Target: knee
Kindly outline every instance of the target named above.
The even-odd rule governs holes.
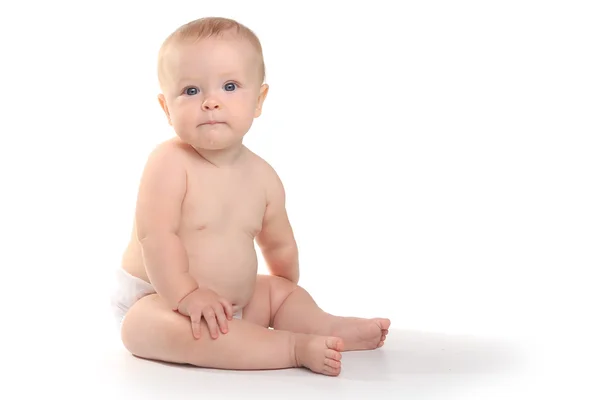
[[[268,275],[263,275],[259,276],[259,280],[256,284],[264,285],[268,288],[269,296],[270,294],[271,306],[273,310],[279,309],[278,308],[287,298],[293,292],[300,287],[287,279],[276,276]]]
[[[289,293],[296,289],[298,285],[292,282],[287,279],[277,276],[269,275],[258,275],[257,284],[268,287],[272,292],[284,292]]]
[[[130,353],[137,357],[177,363],[190,363],[195,354],[191,351],[190,343],[194,343],[190,326],[189,319],[171,311],[167,304],[159,299],[157,295],[149,295],[139,300],[130,308],[123,321],[121,329],[121,339],[124,346]],[[203,324],[202,335],[208,336],[208,328]]]
[[[136,356],[141,357],[147,357],[147,343],[150,339],[149,332],[156,331],[156,325],[161,321],[157,321],[161,317],[160,313],[153,313],[153,302],[156,302],[156,295],[150,295],[139,300],[129,309],[122,322],[121,327],[121,341],[127,351]]]
[[[121,324],[121,329],[120,333],[121,341],[126,350],[130,353],[134,355],[139,356],[138,346],[139,338],[137,334],[138,329],[136,329],[137,323],[131,319],[135,319],[135,314],[128,312],[123,320]]]
[[[143,318],[141,318],[137,309],[138,304],[136,303],[128,310],[123,319],[121,325],[121,341],[127,351],[136,356],[142,356],[141,345],[140,341],[142,337],[139,333],[144,330],[141,325],[143,322]]]

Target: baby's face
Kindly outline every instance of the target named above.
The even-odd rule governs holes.
[[[214,150],[223,149],[239,143],[250,128],[254,119],[260,115],[263,101],[267,93],[267,86],[262,84],[259,72],[259,56],[250,44],[240,39],[210,38],[193,43],[175,45],[166,56],[164,90],[159,99],[176,133],[180,138],[196,148]]]

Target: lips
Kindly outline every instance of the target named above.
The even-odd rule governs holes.
[[[211,120],[212,121],[208,121],[204,123],[200,124],[200,126],[205,125],[211,125],[222,124],[223,122]]]

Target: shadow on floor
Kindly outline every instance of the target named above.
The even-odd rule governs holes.
[[[391,329],[384,347],[373,351],[343,352],[343,368],[341,378],[345,379],[365,381],[383,381],[394,380],[404,375],[430,375],[447,376],[482,374],[501,374],[515,372],[524,364],[524,358],[520,348],[510,343],[473,336]],[[277,374],[283,377],[301,376],[312,373],[306,370],[291,369],[278,371],[254,371],[253,374]],[[232,371],[201,368],[216,374],[247,374],[247,371]],[[176,365],[151,361],[149,362],[186,370],[197,370],[197,367]],[[150,361],[141,360],[145,363]]]
[[[352,352],[344,353],[344,379],[368,380],[393,380],[402,375],[419,374],[453,375],[460,374],[500,374],[514,372],[523,365],[524,359],[519,348],[506,342],[464,335],[457,335],[427,332],[399,330],[391,330],[384,348],[374,351]]]
[[[401,395],[407,398],[427,398],[439,396],[447,397],[451,391],[463,390],[471,391],[494,382],[502,381],[501,387],[508,387],[504,377],[520,370],[524,360],[520,347],[507,342],[472,336],[401,330],[391,330],[383,348],[372,351],[344,352],[342,374],[335,378],[315,374],[305,369],[291,369],[267,371],[237,371],[210,369],[156,362],[133,357],[123,349],[106,357],[99,375],[109,370],[117,392],[139,396],[142,392],[153,398],[168,396],[187,398],[193,393],[212,394],[227,394],[227,398],[240,398],[250,393],[260,395],[264,398],[310,398],[327,393],[342,398],[370,398],[374,392],[390,391],[388,398],[397,398]]]

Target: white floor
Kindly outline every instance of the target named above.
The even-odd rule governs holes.
[[[385,292],[390,302],[382,302],[377,291],[371,291],[368,298],[354,295],[362,277],[349,275],[333,296],[325,296],[333,279],[325,270],[321,279],[307,277],[306,283],[326,309],[340,315],[369,316],[371,307],[391,319],[393,324],[385,346],[377,351],[344,353],[342,375],[334,378],[317,375],[305,370],[250,372],[222,371],[170,365],[138,359],[128,354],[119,341],[117,328],[108,309],[108,281],[102,280],[101,264],[83,267],[71,261],[59,269],[40,259],[49,253],[27,255],[40,267],[35,275],[25,269],[12,269],[16,274],[4,278],[1,291],[2,325],[0,332],[0,355],[6,371],[0,374],[0,399],[45,398],[55,395],[63,399],[236,399],[258,397],[264,399],[328,398],[343,399],[423,399],[600,399],[600,358],[597,278],[578,274],[576,286],[562,276],[546,274],[542,286],[531,273],[518,276],[531,291],[519,291],[508,285],[476,283],[465,273],[452,279],[457,285],[441,285],[422,293],[426,282],[419,278],[419,283],[383,280],[367,284]],[[461,302],[461,294],[467,295],[480,293]],[[0,265],[11,266],[0,254]]]
[[[562,309],[552,306],[554,319],[545,320],[542,312],[531,314],[525,299],[520,299],[518,308],[507,301],[504,314],[495,315],[507,328],[501,332],[499,323],[492,336],[481,333],[459,334],[447,332],[473,332],[487,320],[484,313],[474,313],[464,310],[451,315],[462,320],[469,316],[475,322],[470,325],[445,324],[446,328],[426,329],[402,316],[410,314],[404,312],[386,313],[394,323],[385,346],[377,351],[344,353],[342,374],[335,378],[318,375],[302,369],[253,372],[224,371],[177,366],[143,360],[131,356],[120,343],[116,326],[106,307],[105,289],[101,283],[87,286],[80,283],[93,280],[84,273],[80,279],[59,290],[48,284],[53,275],[34,281],[30,294],[23,294],[19,286],[7,281],[8,296],[4,302],[4,326],[0,331],[0,354],[7,371],[0,375],[0,399],[43,398],[55,395],[63,399],[233,399],[252,398],[289,400],[322,398],[349,399],[512,399],[600,399],[599,385],[595,383],[600,375],[600,348],[598,344],[597,301],[575,302],[576,293],[555,295],[565,299]],[[442,327],[444,316],[438,312],[437,318]],[[25,282],[28,277],[24,274],[17,282]],[[521,330],[508,326],[510,320]],[[68,275],[72,277],[77,274],[73,269]]]
[[[82,331],[70,334],[49,326],[40,330],[32,357],[13,360],[8,380],[1,387],[9,393],[1,399],[28,398],[31,393],[43,398],[54,393],[64,399],[238,399],[245,398],[282,399],[327,398],[354,399],[381,398],[388,399],[454,398],[458,399],[525,398],[557,397],[596,398],[590,390],[591,381],[574,382],[573,378],[582,379],[593,371],[568,364],[567,359],[557,359],[558,370],[552,371],[540,364],[543,360],[530,344],[470,335],[460,335],[392,329],[386,346],[378,351],[345,353],[342,375],[335,378],[320,376],[301,369],[276,371],[246,372],[213,370],[171,365],[138,359],[127,353],[114,336],[108,335],[105,329],[94,329],[88,317],[81,315],[79,322],[72,318],[72,328],[83,321],[88,332],[82,336]],[[96,322],[101,325],[108,322],[101,317]],[[28,331],[27,335],[31,340],[37,333]],[[22,334],[17,340],[25,340]]]
[[[247,396],[271,399],[328,397],[339,398],[369,398],[375,394],[384,398],[396,398],[400,395],[421,398],[425,397],[438,398],[450,395],[462,395],[485,384],[497,384],[520,363],[513,358],[518,355],[511,349],[507,349],[472,338],[453,337],[448,335],[395,331],[390,336],[390,343],[383,349],[373,352],[348,353],[344,354],[344,367],[342,375],[336,378],[318,376],[305,370],[245,372],[217,371],[153,363],[131,357],[116,349],[104,354],[100,360],[100,373],[104,374],[104,384],[111,384],[111,389],[106,391],[106,395],[127,397],[164,398],[170,395],[182,398],[195,398],[199,395],[235,399]]]

